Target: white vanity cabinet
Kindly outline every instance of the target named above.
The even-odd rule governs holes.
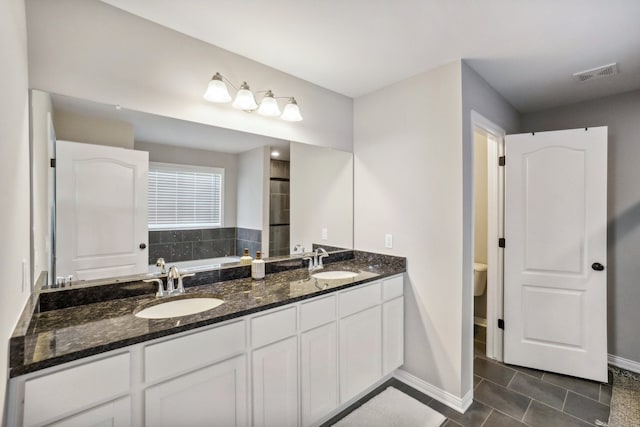
[[[74,363],[62,369],[50,368],[28,378],[18,387],[12,387],[13,394],[22,395],[24,400],[21,412],[10,415],[9,422],[17,425],[32,426],[92,425],[110,421],[113,426],[129,426],[131,422],[128,393],[130,388],[130,358],[128,352],[111,356],[95,359],[88,363]]]
[[[301,304],[300,313],[301,332],[300,337],[300,369],[302,425],[307,426],[319,420],[338,406],[338,354],[336,308],[336,295],[324,296]]]
[[[11,380],[8,426],[64,426],[107,425],[115,427],[141,426],[156,427],[183,425],[194,426],[214,425],[244,427],[250,426],[261,427],[316,426],[324,422],[385,379],[403,364],[403,274],[387,278],[190,331],[142,343],[17,377]]]
[[[212,426],[216,425],[234,427],[247,426],[246,360],[245,356],[241,355],[209,366],[150,387],[144,391],[145,417],[145,426],[152,427],[199,426]]]

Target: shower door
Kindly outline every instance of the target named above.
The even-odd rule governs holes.
[[[506,363],[606,382],[607,376],[606,255],[607,127],[591,128],[506,136],[505,193],[504,354]]]

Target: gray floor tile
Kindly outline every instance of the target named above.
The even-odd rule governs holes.
[[[523,421],[528,425],[535,427],[586,427],[590,425],[569,415],[534,400],[527,411]]]
[[[612,390],[612,386],[608,384],[602,384],[600,390],[599,401],[604,404],[606,405],[610,405]]]
[[[543,377],[544,371],[513,365],[505,364],[505,366],[534,377],[540,379]]]
[[[447,419],[442,425],[441,427],[462,427],[460,424],[456,423],[453,421],[449,419]]]
[[[475,388],[482,380],[482,378],[477,375],[474,375],[473,380],[473,386],[474,390]]]
[[[526,425],[515,419],[499,412],[494,410],[491,413],[483,427],[526,427]]]
[[[564,412],[568,413],[592,424],[597,420],[604,421],[608,421],[609,411],[609,407],[598,402],[569,391],[564,408]]]
[[[557,409],[562,410],[563,405],[567,391],[566,389],[554,385],[533,377],[518,372],[509,385],[509,388],[547,404]]]
[[[515,370],[506,367],[497,363],[492,362],[488,360],[476,357],[474,359],[474,374],[487,379],[503,386],[507,386],[515,374]]]
[[[481,426],[485,420],[486,420],[492,409],[481,403],[474,401],[467,411],[463,415],[436,400],[432,400],[428,405],[433,409],[444,415],[453,421],[465,427],[470,427]]]
[[[600,383],[592,381],[551,373],[544,372],[543,380],[568,389],[598,401],[599,394]]]
[[[474,391],[474,399],[500,411],[517,419],[521,419],[525,412],[529,404],[531,399],[514,391],[488,381],[482,381]]]

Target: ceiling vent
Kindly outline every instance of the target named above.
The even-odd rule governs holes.
[[[583,71],[573,74],[573,79],[578,82],[583,82],[600,78],[612,76],[618,74],[618,70],[617,63],[612,63],[592,69]]]

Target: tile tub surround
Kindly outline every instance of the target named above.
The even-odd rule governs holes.
[[[328,264],[323,271],[342,270],[360,272],[355,278],[334,281],[329,288],[321,290],[315,286],[315,280],[310,280],[309,272],[305,267],[269,274],[264,280],[256,281],[249,278],[242,278],[188,287],[186,293],[192,295],[213,295],[224,300],[223,304],[211,310],[184,317],[164,319],[142,319],[134,316],[134,311],[156,300],[155,295],[149,294],[116,299],[44,312],[38,310],[38,294],[34,294],[23,314],[10,341],[10,377],[16,376],[145,341],[217,323],[387,277],[405,272],[406,260],[403,258],[356,252],[353,259]],[[243,275],[248,266],[217,270],[222,275]]]
[[[149,264],[154,265],[157,259],[162,257],[167,262],[174,262],[230,256],[242,256],[243,248],[248,248],[253,258],[257,250],[261,250],[262,242],[262,231],[237,227],[226,227],[209,229],[149,231]]]

